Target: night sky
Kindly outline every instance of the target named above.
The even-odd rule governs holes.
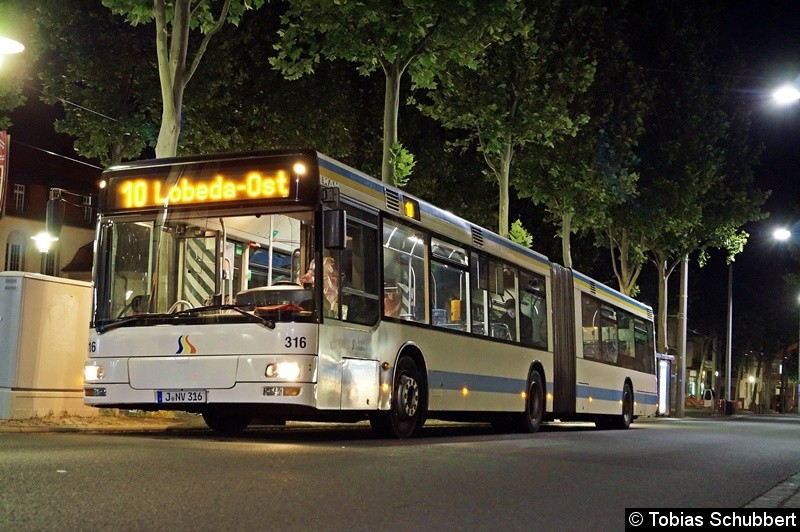
[[[741,88],[752,100],[752,136],[766,145],[762,160],[756,171],[756,185],[763,190],[772,190],[765,209],[771,214],[766,220],[745,226],[751,237],[743,253],[737,257],[733,267],[734,279],[733,297],[734,311],[734,329],[744,327],[765,328],[765,349],[770,349],[772,343],[797,342],[800,290],[789,288],[782,277],[789,272],[800,273],[800,264],[790,259],[789,246],[800,245],[800,226],[794,244],[775,242],[772,237],[773,228],[782,225],[790,226],[798,220],[800,198],[800,102],[788,107],[777,107],[770,99],[771,89],[785,82],[797,83],[800,79],[800,2],[789,1],[723,2],[729,9],[725,27],[750,67],[748,77],[741,78]],[[727,307],[727,268],[723,253],[713,253],[708,267],[690,272],[690,284],[694,296],[690,298],[689,319],[691,329],[693,318],[724,323]]]

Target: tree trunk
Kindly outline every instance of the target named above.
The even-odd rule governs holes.
[[[398,141],[398,122],[400,91],[400,83],[403,71],[396,61],[384,67],[385,79],[385,93],[383,127],[383,146],[382,167],[381,176],[384,183],[394,185],[394,170],[390,162],[392,146]]]
[[[571,235],[571,224],[574,214],[571,212],[567,213],[562,213],[561,220],[562,259],[563,265],[567,268],[572,268],[573,266],[571,255],[571,243],[570,239]]]
[[[182,104],[182,97],[181,100],[177,105],[169,103],[165,99],[163,104],[162,111],[161,125],[156,146],[156,157],[159,158],[173,157],[177,155],[177,150],[178,140],[180,133],[180,107]],[[172,96],[168,100],[172,102]]]
[[[499,156],[500,165],[495,173],[498,181],[499,192],[498,215],[498,233],[507,239],[509,235],[509,205],[510,201],[509,184],[511,157],[512,150],[510,140],[504,147]]]
[[[188,8],[183,1],[175,4],[173,25],[171,32],[167,22],[165,5],[163,0],[154,2],[156,12],[155,16],[157,55],[162,101],[162,111],[161,124],[156,146],[156,158],[174,157],[177,153],[178,138],[180,133],[180,123],[183,91],[184,87],[183,77],[185,64],[185,47],[179,57],[175,55],[176,45],[186,41],[189,29]]]

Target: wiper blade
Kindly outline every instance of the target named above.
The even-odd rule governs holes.
[[[170,314],[170,316],[188,316],[195,315],[200,313],[230,310],[235,311],[249,319],[250,321],[261,324],[272,330],[276,327],[274,320],[269,320],[250,312],[238,305],[226,304],[222,305],[212,305],[186,309]]]
[[[97,324],[96,329],[98,333],[102,333],[119,328],[132,325],[136,325],[147,324],[147,322],[154,321],[154,319],[161,320],[169,316],[168,314],[142,314],[140,315],[130,316],[123,318]]]
[[[198,315],[203,313],[230,310],[234,311],[245,317],[248,321],[263,325],[271,330],[276,328],[275,322],[257,315],[237,305],[212,305],[187,309],[172,313],[159,313],[145,314],[130,316],[104,323],[98,323],[96,327],[97,333],[102,333],[122,327],[138,325],[148,325],[167,324],[175,320],[175,318],[184,318]]]

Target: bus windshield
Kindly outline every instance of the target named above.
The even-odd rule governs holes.
[[[104,218],[101,224],[98,243],[98,299],[95,320],[100,330],[118,321],[114,326],[171,323],[245,322],[252,319],[241,310],[268,321],[313,321],[317,319],[313,280],[300,278],[313,256],[313,212],[264,215],[242,215],[237,211],[232,215],[198,212],[166,216],[158,213]]]

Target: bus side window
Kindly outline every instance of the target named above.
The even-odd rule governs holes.
[[[400,295],[400,305],[399,318],[419,322],[427,321],[426,302],[427,288],[428,282],[425,275],[426,251],[426,235],[386,220],[383,227],[384,283],[391,282],[393,287],[397,287]],[[386,300],[386,289],[383,296]]]
[[[517,281],[517,270],[509,266],[490,260],[489,265],[489,286],[491,294],[492,306],[490,318],[491,336],[519,342],[518,330],[519,316]]]
[[[431,281],[431,323],[435,326],[447,328],[453,330],[466,331],[466,316],[462,311],[462,305],[466,302],[467,284],[467,257],[464,249],[434,238],[431,245],[430,277]]]
[[[488,332],[487,321],[488,294],[486,288],[487,282],[486,257],[473,252],[470,255],[470,308],[471,330],[473,334],[485,336]]]
[[[582,316],[583,357],[586,359],[600,360],[600,315],[599,301],[585,294],[581,294]]]
[[[379,309],[378,253],[377,216],[346,204],[347,217],[345,249],[340,252],[341,264],[342,319],[349,322],[371,325],[377,321]]]
[[[520,311],[520,340],[523,344],[536,347],[547,348],[548,340],[545,280],[544,276],[522,272],[520,276],[520,290],[521,294]]]
[[[618,334],[617,315],[616,310],[606,305],[601,305],[601,338],[603,349],[602,356],[604,361],[616,364],[618,359]]]

